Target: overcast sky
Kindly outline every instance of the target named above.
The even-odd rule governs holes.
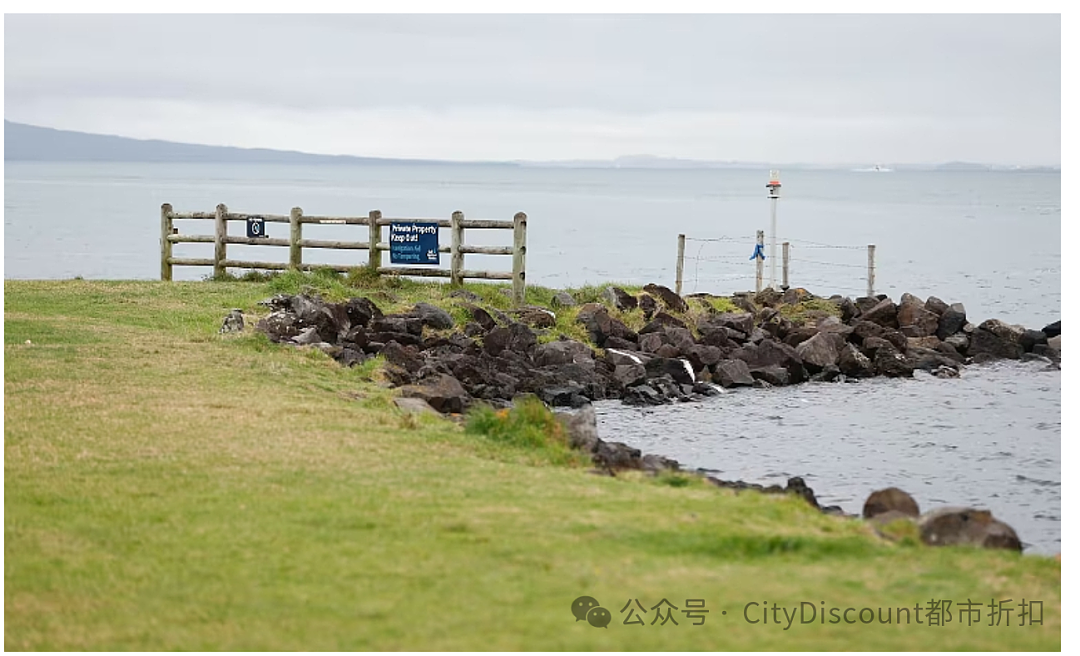
[[[1061,132],[1061,25],[1059,15],[958,15],[438,16],[37,16],[5,16],[5,117],[10,120],[65,129],[190,142],[369,156],[483,160],[604,159],[633,154],[781,163],[938,162],[957,160],[1017,164],[1059,164]]]

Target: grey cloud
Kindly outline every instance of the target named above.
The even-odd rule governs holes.
[[[6,16],[5,90],[9,110],[75,100],[178,100],[315,111],[417,108],[438,112],[466,108],[500,108],[529,111],[590,110],[632,116],[675,111],[767,116],[793,120],[844,118],[939,126],[977,121],[1060,126],[1060,17],[1055,15],[873,15],[533,16],[441,15],[419,16],[14,16]]]

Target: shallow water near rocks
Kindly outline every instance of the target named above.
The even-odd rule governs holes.
[[[873,490],[896,485],[913,495],[923,511],[946,505],[969,505],[988,509],[1015,529],[1025,545],[1025,552],[1051,554],[1061,551],[1061,374],[1040,363],[1003,362],[966,368],[959,379],[939,379],[918,371],[914,379],[872,379],[854,383],[812,383],[773,389],[739,389],[698,402],[647,408],[630,407],[616,401],[595,404],[601,438],[625,442],[643,451],[675,458],[687,469],[702,468],[721,479],[783,485],[790,476],[802,476],[823,505],[840,505],[846,512],[860,514],[864,500]]]

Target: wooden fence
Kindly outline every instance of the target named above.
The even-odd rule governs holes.
[[[731,237],[688,239],[684,233],[677,236],[677,249],[675,291],[681,295],[684,281],[685,260],[715,261],[726,261],[743,262],[743,257],[721,257],[717,258],[693,256],[688,257],[685,253],[685,245],[688,240],[707,242],[736,242]],[[782,241],[781,280],[772,282],[774,286],[779,282],[779,289],[786,290],[790,287],[789,276],[790,262],[793,260],[819,266],[863,269],[862,265],[848,263],[791,258],[791,241]],[[754,253],[749,259],[754,261],[755,273],[755,291],[759,292],[769,285],[764,285],[764,261],[765,231],[757,230]],[[867,261],[865,268],[866,297],[874,296],[876,272],[876,245],[866,245]],[[864,247],[826,244],[800,240],[803,244],[802,248],[818,248],[860,250]]]
[[[368,266],[382,274],[449,278],[452,284],[459,285],[465,279],[512,280],[514,303],[524,304],[527,216],[518,212],[512,220],[466,219],[462,212],[454,212],[450,219],[384,218],[379,210],[370,211],[368,216],[352,217],[308,216],[300,208],[293,208],[288,215],[231,213],[224,204],[219,204],[214,212],[174,212],[172,206],[167,203],[161,206],[161,280],[171,282],[173,266],[212,266],[215,276],[223,275],[227,268],[274,270],[328,268],[343,273],[360,266]],[[439,253],[450,253],[450,268],[426,267],[382,266],[382,252],[390,250],[390,244],[382,239],[382,227],[399,222],[436,222],[440,228],[450,228],[451,246],[439,246]],[[304,224],[368,226],[366,241],[342,241],[303,239]],[[289,239],[228,235],[228,221],[243,222],[256,217],[267,223],[287,223],[290,227]],[[285,247],[289,249],[289,262],[246,261],[227,259],[228,244]],[[352,266],[309,263],[304,260],[304,249],[368,250],[368,260]],[[470,246],[465,243],[465,229],[513,230],[513,246]],[[466,254],[512,255],[512,272],[465,269]],[[178,258],[173,256],[172,249],[175,243],[214,243],[214,258]],[[172,223],[177,219],[201,219],[214,221],[215,230],[213,235],[181,235]]]

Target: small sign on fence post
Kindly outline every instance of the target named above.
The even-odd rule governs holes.
[[[246,230],[248,238],[262,238],[266,237],[265,228],[265,221],[263,217],[257,216],[251,216],[246,219]]]
[[[391,264],[405,264],[438,265],[439,261],[438,222],[393,222],[390,226],[390,258]]]

